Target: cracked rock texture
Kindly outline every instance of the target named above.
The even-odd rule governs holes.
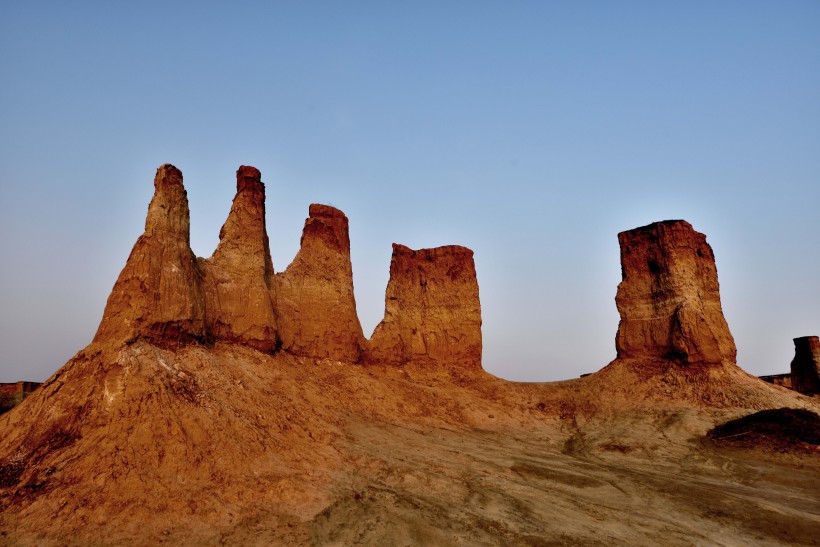
[[[365,341],[356,310],[350,254],[348,219],[340,210],[326,205],[312,204],[304,226],[300,249],[295,258],[285,271],[276,276],[276,305],[282,349],[297,355],[327,358],[351,362],[358,362]]]
[[[241,166],[237,172],[237,192],[228,217],[220,232],[220,242],[212,257],[206,260],[199,259],[204,275],[205,297],[208,329],[213,339],[243,343],[260,350],[270,352],[277,348],[276,318],[272,298],[272,281],[274,272],[270,256],[268,236],[265,225],[265,187],[261,180],[261,173],[255,167]]]
[[[386,363],[402,363],[411,362],[429,365],[438,364],[480,368],[482,350],[481,315],[478,288],[472,250],[459,246],[446,246],[415,251],[403,245],[394,244],[386,296],[384,318],[375,330],[369,344],[368,360]]]
[[[158,170],[154,181],[155,193],[149,206],[144,233],[139,237],[108,299],[101,323],[93,341],[123,342],[143,338],[161,345],[172,345],[202,339],[206,336],[205,313],[201,275],[194,255],[190,248],[189,229],[190,220],[187,195],[183,185],[182,173],[174,166],[165,163]]]
[[[791,363],[791,374],[792,386],[796,391],[807,394],[820,393],[820,339],[816,336],[807,336],[794,339],[795,349],[795,356]]]
[[[684,364],[704,364],[735,363],[736,347],[721,308],[718,279],[713,253],[704,235],[695,231],[689,223],[680,219],[655,223],[620,233],[618,237],[621,251],[622,280],[617,289],[616,302],[621,318],[616,338],[617,358],[634,358],[675,361]]]

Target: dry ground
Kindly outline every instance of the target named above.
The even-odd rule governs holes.
[[[534,545],[691,545],[820,544],[820,454],[813,445],[787,452],[713,447],[704,437],[714,425],[766,408],[791,407],[818,410],[818,402],[758,381],[734,367],[698,369],[643,363],[614,363],[595,375],[579,380],[546,384],[509,383],[480,372],[376,367],[266,355],[239,346],[189,347],[171,351],[140,342],[124,348],[91,347],[84,350],[28,400],[0,420],[0,544],[77,545],[97,544]]]

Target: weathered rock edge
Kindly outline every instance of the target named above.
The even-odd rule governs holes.
[[[415,251],[395,243],[387,291],[385,317],[370,341],[364,337],[356,309],[353,286],[348,220],[342,211],[326,205],[310,204],[299,251],[286,271],[276,274],[270,257],[269,240],[265,225],[265,188],[258,169],[242,165],[237,172],[237,192],[229,215],[220,231],[220,243],[211,258],[196,258],[190,247],[190,226],[188,202],[181,171],[168,163],[156,170],[155,193],[149,207],[144,234],[137,241],[109,297],[94,342],[130,343],[142,338],[159,347],[176,347],[192,343],[230,342],[242,344],[267,353],[283,351],[300,356],[331,359],[353,363],[374,361],[399,365],[409,363],[481,368],[481,312],[472,250],[454,245]]]

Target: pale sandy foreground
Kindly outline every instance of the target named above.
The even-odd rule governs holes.
[[[550,384],[513,384],[479,371],[364,366],[281,355],[272,357],[242,346],[188,347],[172,351],[140,342],[117,349],[93,345],[83,351],[28,400],[0,419],[0,479],[0,544],[77,545],[106,544],[525,545],[694,545],[817,544],[820,540],[820,456],[810,445],[789,453],[712,448],[702,437],[716,424],[766,408],[792,407],[818,410],[817,401],[761,382],[734,366],[699,368],[618,362],[587,378]]]

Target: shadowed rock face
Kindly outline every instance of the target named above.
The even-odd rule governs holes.
[[[205,314],[201,275],[189,243],[189,208],[181,172],[169,163],[158,168],[154,183],[155,192],[149,206],[144,233],[137,241],[108,299],[101,323],[93,341],[124,342],[140,337],[162,345],[191,342],[206,337]]]
[[[792,388],[799,392],[807,394],[820,393],[820,339],[816,336],[807,336],[794,339],[795,349],[795,356],[791,363],[791,374]]]
[[[265,223],[265,187],[261,180],[261,173],[254,167],[241,166],[237,172],[237,192],[229,215],[220,232],[220,242],[212,258],[199,261],[203,270],[208,330],[214,339],[244,343],[263,351],[274,351],[277,345],[276,322],[271,292],[273,272]]]
[[[713,253],[704,235],[695,231],[688,222],[678,220],[660,222],[618,234],[621,251],[622,281],[618,287],[616,302],[621,318],[616,338],[617,358],[634,358],[671,360],[686,364],[716,364],[724,362],[735,363],[736,347],[722,312],[717,274]]]
[[[414,251],[402,245],[394,244],[386,295],[384,319],[376,328],[369,344],[368,361],[398,363],[438,364],[480,368],[482,348],[480,301],[472,250],[458,246],[448,246]]]
[[[282,348],[294,354],[317,357],[325,357],[352,362],[358,361],[364,344],[364,338],[356,310],[353,286],[348,220],[340,210],[325,205],[311,204],[303,231],[300,250],[285,272],[276,276],[275,298]]]

